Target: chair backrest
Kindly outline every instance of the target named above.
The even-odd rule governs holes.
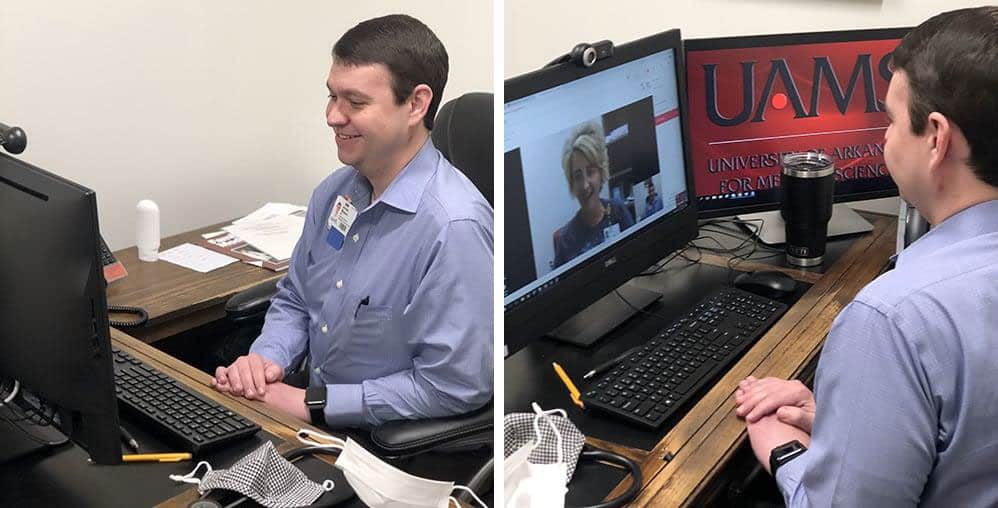
[[[443,104],[437,114],[431,136],[433,143],[452,164],[463,172],[475,185],[493,207],[494,173],[493,160],[493,93],[471,92],[460,96]]]

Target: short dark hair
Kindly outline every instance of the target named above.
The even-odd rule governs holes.
[[[435,115],[441,101],[448,74],[448,55],[443,45],[433,32],[422,22],[408,15],[396,14],[363,21],[349,30],[335,43],[332,52],[335,61],[342,64],[355,65],[384,64],[392,75],[392,87],[397,105],[401,104],[410,96],[417,85],[426,83],[432,91],[433,96],[423,121],[428,130],[432,129]]]
[[[932,112],[939,112],[956,124],[967,138],[971,153],[968,163],[978,178],[991,186],[998,187],[998,144],[995,137],[998,132],[998,7],[989,6],[955,10],[934,16],[908,33],[893,53],[892,64],[894,69],[904,71],[909,83],[910,95],[908,109],[914,134],[922,134],[926,128],[928,115]]]

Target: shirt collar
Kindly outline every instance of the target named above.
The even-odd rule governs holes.
[[[962,240],[984,234],[998,232],[998,200],[990,200],[969,207],[949,217],[906,248],[898,255],[897,262],[898,266],[911,261]]]
[[[431,141],[429,136],[421,148],[390,184],[380,197],[378,201],[408,213],[415,213],[427,184],[437,167],[440,155]],[[368,201],[370,197],[370,185],[363,176],[358,173],[355,177],[363,182],[363,186],[367,192]]]

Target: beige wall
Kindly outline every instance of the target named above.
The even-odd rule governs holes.
[[[358,2],[307,0],[268,2],[260,0],[117,0],[0,2],[0,122],[22,126],[28,134],[28,149],[19,157],[97,190],[102,231],[113,249],[134,245],[134,205],[146,197],[160,203],[163,236],[243,215],[266,201],[306,202],[313,186],[339,165],[323,113],[326,100],[325,82],[331,46],[344,31],[365,18],[396,12],[410,13],[428,23],[449,50],[451,73],[444,100],[468,91],[493,90],[492,2],[455,0],[424,2],[378,0]]]
[[[505,0],[504,77],[515,76],[538,68],[580,42],[607,39],[621,43],[672,28],[680,28],[685,38],[887,27],[913,26],[942,11],[963,7],[995,4],[993,0],[973,1],[963,0],[683,0],[548,1],[526,0]]]

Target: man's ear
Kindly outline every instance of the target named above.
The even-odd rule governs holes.
[[[409,119],[410,126],[422,124],[431,102],[433,98],[433,91],[427,84],[420,84],[415,87],[410,95],[408,102],[410,108]]]
[[[929,145],[930,155],[929,164],[929,168],[933,170],[941,166],[948,154],[953,133],[953,126],[946,116],[938,112],[933,112],[928,115],[926,130],[926,141]]]

